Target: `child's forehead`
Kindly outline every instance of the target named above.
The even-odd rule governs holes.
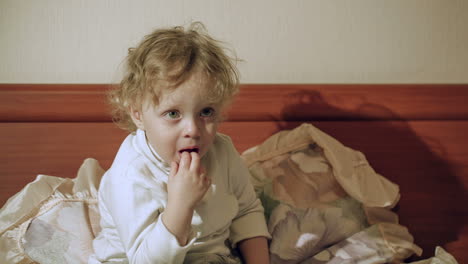
[[[200,104],[212,104],[215,100],[212,99],[212,95],[210,89],[203,87],[194,87],[188,91],[185,89],[180,89],[176,88],[172,90],[171,89],[167,89],[160,92],[158,97],[157,104],[159,106],[167,106],[174,105],[187,104],[187,102],[192,102]]]
[[[181,104],[194,101],[201,104],[211,104],[218,100],[215,99],[216,90],[215,83],[212,79],[201,76],[195,76],[190,78],[183,83],[177,86],[169,86],[171,85],[160,86],[157,93],[155,93],[157,97],[157,105],[162,106]]]
[[[182,74],[177,78],[170,81],[171,77],[168,77],[165,79],[158,80],[155,89],[162,93],[169,94],[181,89],[186,90],[190,90],[194,92],[205,92],[205,90],[210,91],[208,90],[214,89],[214,85],[215,81],[213,77],[201,70],[197,70],[190,73],[186,74]]]

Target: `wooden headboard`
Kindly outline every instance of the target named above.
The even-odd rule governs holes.
[[[247,85],[242,85],[240,94],[230,110],[227,119],[220,127],[221,132],[229,134],[240,152],[261,142],[277,131],[296,127],[303,122],[309,122],[336,138],[346,145],[363,152],[375,170],[400,186],[402,198],[397,209],[402,224],[408,227],[418,245],[424,249],[423,258],[432,257],[435,245],[441,245],[458,259],[459,263],[468,263],[468,85],[315,85]],[[105,99],[106,85],[44,84],[0,84],[0,205],[40,174],[68,177],[73,177],[84,159],[90,157],[97,159],[104,168],[108,168],[126,132],[117,128],[111,121]]]

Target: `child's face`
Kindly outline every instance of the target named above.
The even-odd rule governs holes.
[[[168,163],[174,161],[179,163],[181,155],[183,151],[197,151],[201,158],[206,154],[214,139],[217,130],[218,122],[217,122],[220,109],[220,105],[209,103],[207,100],[208,95],[206,91],[212,88],[214,83],[201,72],[198,71],[193,74],[183,83],[174,90],[164,90],[159,99],[159,104],[155,106],[148,99],[141,110],[132,110],[132,116],[134,121],[138,128],[146,131],[146,135],[149,142],[159,155]]]

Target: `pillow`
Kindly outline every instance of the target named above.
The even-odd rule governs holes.
[[[46,263],[50,264],[57,263],[87,263],[87,258],[92,252],[92,240],[100,230],[99,221],[100,220],[97,202],[97,192],[101,178],[104,172],[95,159],[86,159],[81,166],[75,179],[63,178],[43,175],[39,175],[36,180],[28,184],[18,193],[9,199],[0,212],[0,263]]]
[[[408,232],[404,227],[389,223],[380,223],[371,226],[339,242],[316,254],[312,257],[300,263],[303,264],[345,263],[400,263],[400,260],[406,256],[408,251],[414,251],[414,244],[401,239],[401,235],[406,236]],[[442,262],[438,264],[441,264],[446,262]]]
[[[252,175],[252,182],[264,208],[269,230],[272,236],[270,244],[270,253],[271,263],[297,263],[309,259],[323,250],[341,242],[364,230],[373,230],[380,235],[371,236],[380,239],[387,243],[373,243],[379,246],[373,253],[383,251],[392,255],[384,257],[397,261],[404,259],[415,253],[421,255],[421,249],[412,243],[414,239],[406,229],[398,224],[398,217],[390,210],[399,200],[399,187],[374,171],[361,152],[346,147],[336,140],[309,124],[304,124],[293,130],[280,132],[272,136],[261,144],[246,151],[242,155]],[[364,247],[356,257],[367,252]],[[372,225],[380,225],[373,229]],[[386,224],[384,229],[382,223]],[[393,249],[398,248],[398,252]]]

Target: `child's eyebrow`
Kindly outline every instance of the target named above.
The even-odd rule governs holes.
[[[160,101],[160,102],[157,107],[162,108],[170,108],[179,107],[181,103],[177,102],[173,100],[166,100],[168,99],[164,100]]]
[[[163,104],[159,103],[159,104],[154,107],[156,108],[154,108],[156,112],[161,113],[168,112],[166,111],[178,110],[178,109],[177,105],[173,104]]]
[[[173,111],[177,110],[178,112],[179,108],[178,107],[172,106],[168,106],[166,107],[161,107],[158,109],[160,113],[161,112]]]

